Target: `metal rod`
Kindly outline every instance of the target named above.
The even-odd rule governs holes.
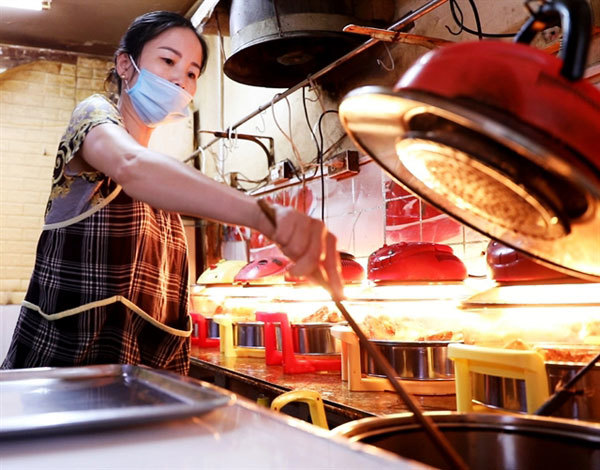
[[[438,38],[391,31],[383,29],[367,27],[351,24],[344,27],[343,31],[357,34],[368,35],[381,41],[388,42],[394,42],[422,46],[431,49],[450,44],[455,42]]]
[[[380,42],[379,39],[371,38],[356,48],[308,77],[282,93],[275,95],[271,101],[260,106],[254,111],[249,114],[227,128],[224,132],[228,133],[262,112],[279,101],[305,86],[310,84],[310,81],[313,81],[371,47]],[[388,28],[389,31],[396,31],[401,29],[408,24],[418,19],[438,7],[447,2],[449,0],[432,0],[426,4],[412,12]],[[202,151],[198,149],[183,161],[186,163],[196,157]],[[214,138],[201,148],[205,150],[221,139]]]
[[[251,141],[259,145],[263,150],[267,156],[267,160],[268,168],[270,168],[275,164],[274,149],[274,139],[269,136],[263,136],[240,133],[234,133],[234,139],[239,139]],[[230,138],[232,135],[224,131],[216,131],[202,130],[198,133],[208,133],[220,138]],[[269,148],[268,148],[258,139],[264,139],[269,141]]]
[[[335,304],[359,339],[360,343],[367,351],[378,367],[382,369],[395,390],[407,406],[439,452],[453,469],[466,470],[467,466],[460,456],[452,447],[431,418],[423,413],[419,405],[404,388],[395,376],[395,371],[384,356],[370,342],[364,333],[331,289],[328,282],[324,279],[320,271],[316,271],[311,277],[329,293]],[[277,227],[274,209],[263,199],[258,199],[257,203],[262,211],[274,227]]]

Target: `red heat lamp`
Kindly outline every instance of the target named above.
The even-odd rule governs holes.
[[[592,29],[591,10],[586,0],[556,0],[543,3],[517,35],[516,43],[494,41],[468,42],[444,46],[426,54],[408,70],[394,88],[362,87],[347,94],[339,108],[340,120],[354,142],[396,180],[447,214],[491,238],[523,252],[549,267],[569,275],[600,282],[600,90],[582,78]],[[562,24],[563,40],[559,58],[527,45],[539,30]]]

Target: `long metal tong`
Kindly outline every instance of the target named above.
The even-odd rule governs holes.
[[[371,343],[341,302],[333,292],[329,284],[325,279],[320,271],[317,271],[310,277],[328,292],[336,306],[357,336],[361,344],[366,350],[377,366],[383,371],[397,393],[412,413],[417,421],[421,424],[431,441],[452,468],[463,470],[468,469],[467,465],[452,447],[431,418],[423,413],[419,405],[404,388],[395,376],[395,371],[386,359]],[[274,209],[264,199],[258,199],[258,205],[273,226],[277,227]]]

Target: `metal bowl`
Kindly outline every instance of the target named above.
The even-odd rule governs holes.
[[[305,355],[339,355],[340,352],[335,339],[331,334],[331,327],[334,323],[316,322],[311,323],[302,323],[290,325],[294,353]],[[275,323],[275,329],[277,349],[282,351],[282,343],[280,323]]]
[[[396,371],[398,378],[413,380],[454,380],[454,367],[452,362],[448,357],[448,341],[425,341],[403,342],[388,340],[369,340],[382,353]],[[361,368],[363,373],[371,376],[386,377],[383,371],[379,369],[365,349],[361,347]]]
[[[300,323],[291,325],[294,352],[299,354],[308,355],[340,355],[339,349],[336,350],[336,340],[331,334],[331,327],[335,324],[322,322],[316,322],[312,323]]]
[[[600,468],[600,425],[585,424],[572,420],[524,416],[473,413],[465,414],[452,412],[425,412],[438,426],[451,445],[465,461],[471,470],[507,470],[568,469],[589,470]],[[416,460],[434,467],[444,469],[449,467],[410,412],[382,417],[367,418],[347,423],[335,429],[333,433],[367,444],[393,452],[403,457]]]
[[[220,337],[219,324],[218,324],[211,318],[206,318],[207,337],[210,338],[218,338]]]
[[[472,377],[474,401],[490,407],[519,412],[526,412],[526,393],[524,380],[505,378],[474,373]],[[574,386],[575,392],[564,405],[555,412],[552,416],[595,421],[600,422],[600,363],[591,369]],[[546,365],[549,385],[549,394],[553,393],[557,388],[570,380],[585,364],[553,363],[549,361]]]
[[[235,346],[251,348],[264,348],[264,322],[260,321],[247,321],[245,322],[233,322],[233,328],[234,344]]]

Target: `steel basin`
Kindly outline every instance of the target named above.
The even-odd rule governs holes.
[[[388,340],[369,340],[382,354],[396,371],[399,378],[413,380],[454,380],[454,368],[453,363],[448,357],[448,341],[427,341],[403,342]],[[385,374],[376,365],[365,349],[361,347],[361,366],[362,372],[370,376],[385,377]]]
[[[331,327],[335,324],[324,322],[314,322],[310,323],[295,323],[290,325],[291,330],[294,353],[305,355],[340,355],[339,349],[336,345],[336,340],[331,334]],[[277,347],[281,351],[281,336],[280,325],[276,324]]]
[[[451,445],[465,461],[471,470],[511,470],[566,469],[589,470],[600,468],[600,425],[571,420],[530,416],[445,412],[425,412],[438,426]],[[411,413],[404,413],[382,417],[367,418],[345,424],[333,430],[334,434],[345,436],[353,441],[372,445],[438,468],[449,468]]]
[[[244,322],[234,322],[233,327],[234,345],[239,347],[256,348],[264,348],[264,322],[260,321],[246,321]]]
[[[475,401],[486,406],[524,413],[526,409],[526,393],[524,380],[505,378],[473,373],[472,377],[473,385],[473,397]],[[594,368],[586,373],[574,386],[575,392],[564,405],[555,412],[553,416],[594,421],[600,422],[600,364],[597,364]],[[574,376],[585,364],[560,363],[546,362],[546,370],[548,375],[549,395]]]
[[[209,338],[218,338],[220,337],[219,324],[215,322],[212,318],[206,318],[206,322],[207,336]]]

